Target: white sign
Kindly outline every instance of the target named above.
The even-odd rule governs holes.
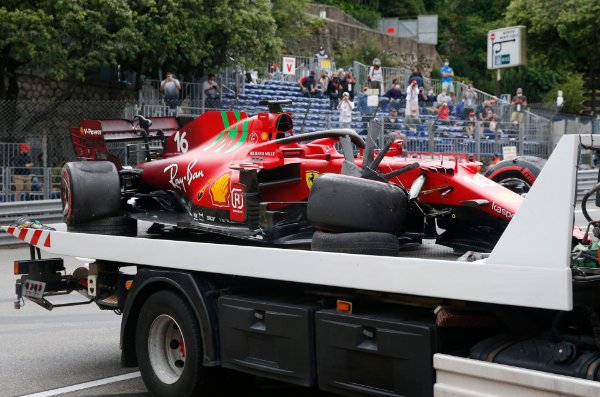
[[[516,146],[507,146],[503,147],[503,160],[508,160],[513,159],[517,157],[517,150]]]
[[[293,57],[283,57],[283,74],[290,75],[295,75],[296,65],[296,59]]]
[[[516,26],[495,30],[489,31],[487,38],[487,69],[496,69],[520,66],[526,64],[526,26]]]

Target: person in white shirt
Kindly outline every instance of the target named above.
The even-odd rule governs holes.
[[[408,86],[406,94],[406,103],[405,116],[413,115],[418,118],[419,116],[419,92],[418,83],[416,80],[412,80],[411,84]]]
[[[348,92],[343,92],[342,98],[337,107],[339,111],[339,128],[350,128],[352,120],[352,112],[354,108],[354,103],[350,100],[350,96]]]
[[[166,79],[163,80],[160,85],[160,91],[163,95],[166,104],[169,108],[174,109],[179,105],[179,92],[181,89],[181,85],[179,81],[175,78],[172,72],[166,72]]]
[[[368,71],[368,77],[369,87],[372,88],[381,90],[381,88],[383,85],[383,72],[381,68],[381,61],[377,58],[375,58],[371,66]]]

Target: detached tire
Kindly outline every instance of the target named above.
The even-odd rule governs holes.
[[[137,220],[126,216],[116,216],[112,217],[108,217],[99,219],[95,219],[87,222],[71,225],[67,224],[67,230],[71,232],[108,235],[135,237],[137,234]]]
[[[316,231],[313,236],[311,246],[311,250],[316,251],[366,255],[385,256],[398,256],[399,250],[399,243],[398,239],[395,235],[386,233],[372,232],[338,233],[331,233]]]
[[[350,176],[335,174],[325,174],[314,180],[307,206],[307,218],[317,229],[344,232],[355,232],[364,231],[386,233],[398,235],[403,233],[408,204],[407,195],[404,190],[397,186],[390,184]]]
[[[136,352],[139,366],[144,383],[154,396],[179,397],[210,395],[213,390],[212,373],[215,368],[208,368],[202,366],[203,352],[200,324],[188,302],[177,293],[165,290],[157,292],[150,296],[143,305],[140,313],[136,330]]]
[[[527,193],[539,175],[547,160],[533,156],[519,156],[514,159],[502,161],[491,167],[485,172],[484,176],[519,194]]]
[[[106,161],[85,161],[80,162],[69,162],[62,168],[61,189],[61,197],[63,208],[63,218],[67,225],[76,225],[97,219],[118,215],[121,208],[121,193],[119,175],[113,163]]]

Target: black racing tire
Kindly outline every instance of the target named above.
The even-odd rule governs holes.
[[[173,291],[165,290],[152,294],[144,303],[140,312],[136,330],[136,351],[138,363],[144,383],[153,396],[170,397],[175,396],[180,397],[210,395],[214,392],[214,378],[211,373],[216,369],[202,366],[203,349],[200,324],[189,303],[179,294]]]
[[[117,215],[121,209],[121,193],[119,176],[114,164],[107,161],[81,161],[66,163],[62,170],[61,187],[61,197],[63,209],[63,220],[69,225],[74,225],[101,218]]]
[[[112,216],[99,219],[94,219],[86,222],[69,225],[67,223],[67,230],[71,232],[108,235],[136,237],[137,233],[137,220],[126,216],[120,215],[122,216]]]
[[[492,166],[485,172],[484,176],[494,181],[519,194],[527,193],[539,175],[547,160],[533,156],[520,156],[513,159],[502,161]]]
[[[341,232],[354,232],[365,231],[387,233],[398,235],[403,234],[408,207],[407,193],[401,188],[395,185],[356,177],[336,174],[325,174],[315,179],[308,199],[307,210],[307,218],[317,229]]]
[[[311,250],[316,251],[381,256],[398,256],[399,250],[399,242],[397,236],[388,233],[372,232],[334,233],[316,231],[313,236],[311,246]]]

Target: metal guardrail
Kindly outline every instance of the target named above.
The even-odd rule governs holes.
[[[581,201],[586,192],[588,192],[594,185],[598,183],[598,169],[591,169],[589,170],[582,170],[578,172],[577,183],[577,200]]]
[[[13,224],[17,217],[25,217],[31,219],[38,220],[44,224],[48,224],[62,222],[62,209],[61,200],[35,200],[33,201],[9,202],[0,204],[0,225],[6,225]],[[6,233],[3,229],[0,232],[0,246],[4,246],[18,244],[24,244],[23,242]]]

